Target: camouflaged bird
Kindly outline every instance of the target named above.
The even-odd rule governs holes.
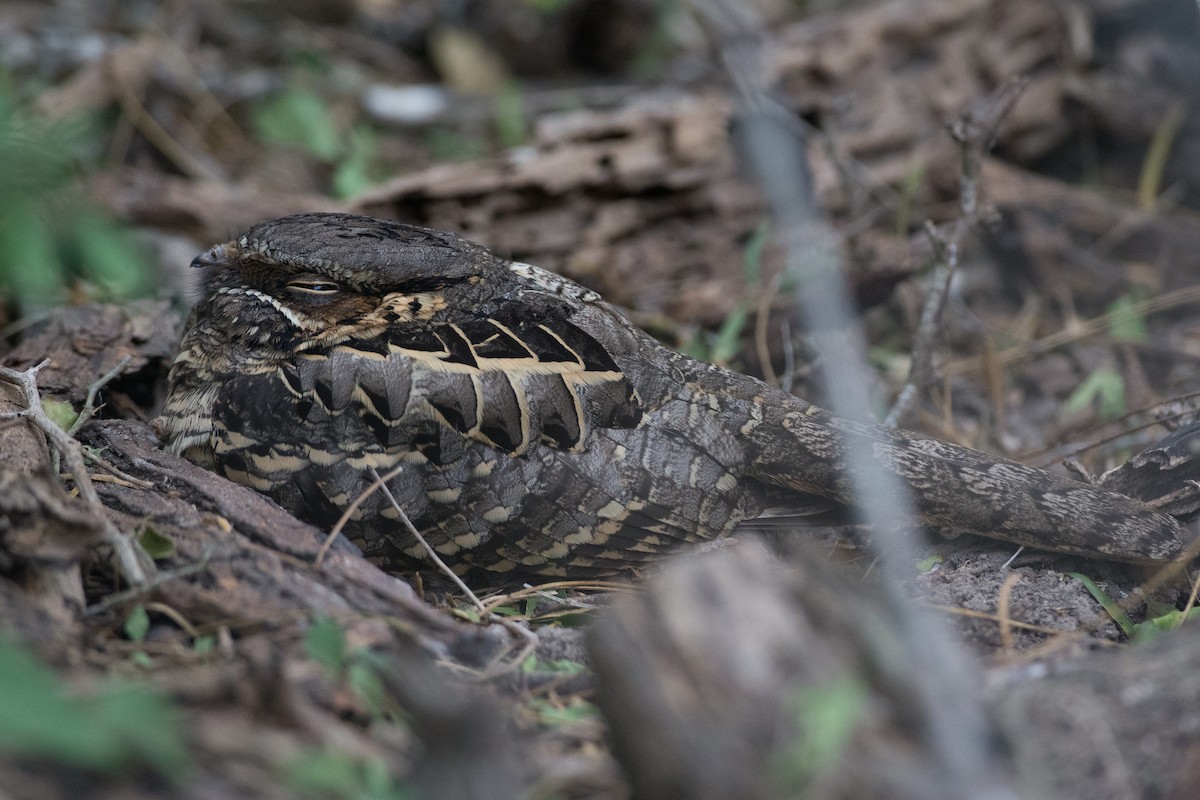
[[[861,436],[881,463],[907,486],[922,521],[1038,548],[1133,562],[1166,561],[1181,552],[1184,534],[1176,521],[1131,498],[962,447],[888,427],[848,421],[749,377],[697,361],[662,347],[589,289],[531,265],[505,260],[451,233],[345,214],[304,214],[263,223],[198,257],[192,265],[204,270],[203,289],[171,371],[169,395],[159,425],[170,450],[270,496],[301,518],[329,527],[372,482],[371,469],[393,474],[388,487],[431,546],[459,573],[488,572],[493,582],[548,576],[596,577],[637,567],[680,545],[720,536],[771,506],[853,505],[847,439]],[[355,511],[345,532],[373,559],[392,569],[422,564],[423,551],[382,492],[374,492]]]

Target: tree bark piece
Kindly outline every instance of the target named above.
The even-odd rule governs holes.
[[[350,612],[393,615],[407,621],[440,651],[463,644],[458,637],[475,638],[477,629],[456,623],[420,600],[408,584],[379,570],[354,552],[333,550],[319,568],[311,564],[326,534],[294,518],[265,497],[159,449],[157,439],[147,426],[129,421],[97,421],[84,430],[87,442],[104,449],[105,456],[130,475],[154,483],[153,490],[114,482],[97,484],[102,497],[118,524],[134,528],[148,526],[175,543],[174,554],[159,565],[167,570],[207,560],[208,567],[193,577],[183,577],[158,591],[179,608],[205,619],[240,620],[242,624],[268,623],[293,614],[336,614]]]
[[[630,776],[637,797],[701,798],[803,796],[825,798],[977,797],[986,795],[988,775],[968,785],[951,785],[922,732],[919,682],[937,679],[914,673],[880,595],[801,547],[782,566],[751,542],[680,560],[648,580],[643,593],[619,597],[590,631],[590,654],[596,673],[597,701],[611,726],[614,751]],[[1104,653],[1089,652],[1047,667],[996,670],[982,690],[993,726],[992,777],[1013,796],[1190,798],[1200,795],[1200,771],[1188,754],[1200,753],[1196,706],[1200,693],[1200,632],[1187,625],[1148,644]],[[837,715],[820,716],[821,700],[836,696],[853,686],[858,696]]]
[[[913,689],[917,682],[937,679],[914,673],[905,658],[906,643],[897,639],[887,607],[876,594],[843,578],[812,554],[800,560],[798,569],[783,569],[759,545],[743,541],[738,546],[679,561],[648,582],[644,593],[615,599],[611,613],[595,623],[590,636],[590,654],[596,674],[598,703],[610,723],[615,753],[625,766],[638,797],[715,798],[765,798],[797,794],[826,798],[946,798],[974,796],[985,787],[1003,786],[1005,765],[999,751],[990,752],[984,773],[975,773],[972,787],[958,782],[923,742],[923,712],[917,699],[930,693]]]

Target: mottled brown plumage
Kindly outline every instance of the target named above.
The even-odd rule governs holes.
[[[751,378],[693,360],[660,346],[592,292],[559,276],[501,258],[452,234],[374,219],[337,214],[308,214],[262,223],[193,262],[205,270],[204,287],[171,372],[170,391],[160,425],[171,450],[266,493],[303,518],[329,526],[371,482],[369,471],[399,470],[388,486],[432,546],[459,572],[486,571],[501,581],[532,576],[595,576],[637,567],[682,543],[710,539],[782,502],[800,511],[824,504],[853,505],[845,453],[847,436],[867,439],[877,457],[911,489],[915,506],[924,521],[1045,549],[1137,562],[1167,560],[1182,550],[1180,525],[1136,500],[968,449],[899,430],[847,421]],[[346,530],[368,555],[391,567],[420,563],[423,552],[378,492],[363,503]]]

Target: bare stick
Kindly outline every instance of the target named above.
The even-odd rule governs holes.
[[[132,600],[144,597],[151,591],[169,582],[201,572],[207,568],[214,548],[209,546],[196,562],[171,570],[158,571],[155,575],[140,585],[127,590],[110,594],[85,610],[84,616],[91,617],[103,614]]]
[[[909,377],[884,421],[886,425],[894,427],[902,425],[909,415],[920,391],[934,380],[933,354],[940,329],[941,316],[950,285],[959,263],[960,251],[968,233],[974,228],[979,218],[979,174],[983,156],[991,146],[996,129],[1028,83],[1028,78],[1019,78],[1008,82],[978,107],[963,114],[950,127],[951,135],[959,145],[961,162],[958,215],[948,235],[944,235],[930,222],[926,222],[926,232],[933,246],[935,262],[930,281],[930,288],[914,338],[912,358]]]
[[[997,614],[1002,648],[1006,651],[1011,651],[1014,643],[1011,622],[1011,597],[1013,588],[1021,578],[1020,573],[1010,572],[1006,576],[1001,585],[997,600]]]
[[[219,182],[223,177],[215,172],[211,167],[178,142],[166,128],[161,125],[145,107],[124,71],[114,59],[109,61],[107,73],[118,103],[133,125],[169,160],[184,173],[197,180]]]
[[[1093,449],[1098,448],[1135,433],[1161,425],[1172,431],[1171,423],[1181,420],[1192,420],[1198,411],[1194,408],[1155,418],[1127,427],[1130,420],[1144,414],[1157,412],[1174,404],[1193,400],[1200,397],[1200,392],[1191,392],[1135,409],[1115,418],[1094,426],[1078,435],[1075,442],[1065,445],[1056,444],[1034,451],[1020,454],[1018,460],[1033,466],[1043,467],[1071,459]],[[1118,426],[1117,433],[1101,436],[1104,428]]]
[[[24,418],[41,430],[64,460],[78,488],[81,499],[100,521],[103,538],[113,549],[120,570],[132,585],[141,585],[147,581],[146,567],[153,569],[152,561],[148,557],[144,558],[145,567],[134,544],[120,532],[109,518],[89,477],[81,447],[78,442],[50,419],[43,410],[36,380],[37,373],[49,363],[48,359],[24,371],[0,367],[0,378],[16,386],[23,392],[26,406],[24,411],[6,413],[0,417],[9,419]]]
[[[115,366],[89,386],[84,404],[75,421],[67,431],[68,436],[74,437],[83,426],[93,418],[98,408],[95,402],[99,391],[118,376],[133,358],[127,355],[121,358]],[[87,461],[140,488],[148,489],[154,487],[153,483],[129,475],[97,455],[85,450],[83,454]]]
[[[153,489],[156,485],[151,481],[144,480],[130,475],[104,459],[92,452],[84,451],[85,459],[89,462],[109,473],[109,476],[97,475],[97,480],[108,477],[114,477],[133,487],[144,489]]]
[[[354,498],[352,502],[348,505],[330,531],[314,558],[314,566],[320,566],[332,545],[354,513],[368,497],[401,472],[405,466],[401,464],[389,471],[381,478],[376,474],[375,481]]]
[[[333,543],[353,514],[370,495],[377,491],[383,491],[405,527],[422,546],[433,563],[445,574],[449,577],[481,613],[488,613],[487,609],[469,587],[449,568],[414,525],[387,486],[387,482],[398,475],[405,466],[401,464],[381,476],[374,467],[369,470],[373,480],[346,508],[331,530],[314,559],[314,564],[319,566]]]
[[[833,413],[856,419],[869,419],[861,330],[854,326],[849,292],[839,270],[833,232],[821,218],[810,190],[814,179],[804,158],[805,144],[794,113],[775,102],[767,82],[770,73],[765,51],[768,33],[751,4],[722,0],[691,0],[702,27],[708,30],[740,102],[736,139],[750,174],[757,180],[771,214],[787,270],[798,280],[794,296],[801,318],[806,321],[814,348],[824,360],[823,388]],[[938,791],[950,796],[978,798],[1015,796],[1006,788],[1008,780],[995,755],[990,724],[972,688],[968,666],[957,649],[906,601],[900,578],[915,560],[902,536],[876,549],[889,579],[881,584],[898,611],[893,621],[906,645],[912,671],[924,679],[915,682],[906,708],[919,720],[923,739],[939,769]],[[849,488],[862,503],[863,516],[880,530],[896,531],[901,515],[896,506],[904,504],[905,493],[866,445],[847,441],[845,457],[850,461]]]
[[[93,417],[97,409],[95,402],[99,390],[116,378],[131,361],[131,356],[126,355],[120,359],[112,369],[103,375],[89,387],[84,404],[75,421],[67,431],[68,435],[74,437],[80,428]]]
[[[403,524],[411,535],[420,543],[430,560],[448,577],[453,581],[460,590],[475,606],[482,613],[487,613],[484,605],[459,576],[451,570],[413,524],[406,513],[396,500],[389,487],[380,477],[377,471],[372,467],[370,473],[382,490]]]
[[[535,650],[538,640],[536,633],[512,620],[489,611],[462,579],[444,562],[411,521],[406,513],[396,500],[386,482],[372,466],[370,473],[382,490],[408,531],[421,545],[432,562],[447,576],[474,605],[480,614],[481,620],[496,622],[523,640],[523,645],[514,658],[507,658],[512,647],[497,655],[480,675],[482,680],[490,680],[501,674],[520,667],[527,657]],[[395,475],[395,469],[387,474]]]
[[[1067,329],[999,351],[995,357],[999,366],[1007,366],[1032,360],[1056,349],[1100,334],[1110,329],[1112,324],[1182,306],[1200,303],[1200,286],[1188,286],[1145,299],[1081,322]],[[971,356],[947,363],[942,371],[950,376],[960,375],[979,368],[979,356]]]

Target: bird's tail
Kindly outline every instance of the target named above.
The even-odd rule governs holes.
[[[823,497],[852,506],[861,504],[852,452],[868,454],[875,464],[890,473],[909,496],[889,499],[897,509],[912,508],[924,523],[978,534],[1036,548],[1128,562],[1160,562],[1172,560],[1184,550],[1187,536],[1178,521],[1133,498],[1012,461],[906,431],[839,418],[800,399],[754,382],[754,396],[744,398],[749,422],[740,429],[747,452],[746,475],[773,486]]]

